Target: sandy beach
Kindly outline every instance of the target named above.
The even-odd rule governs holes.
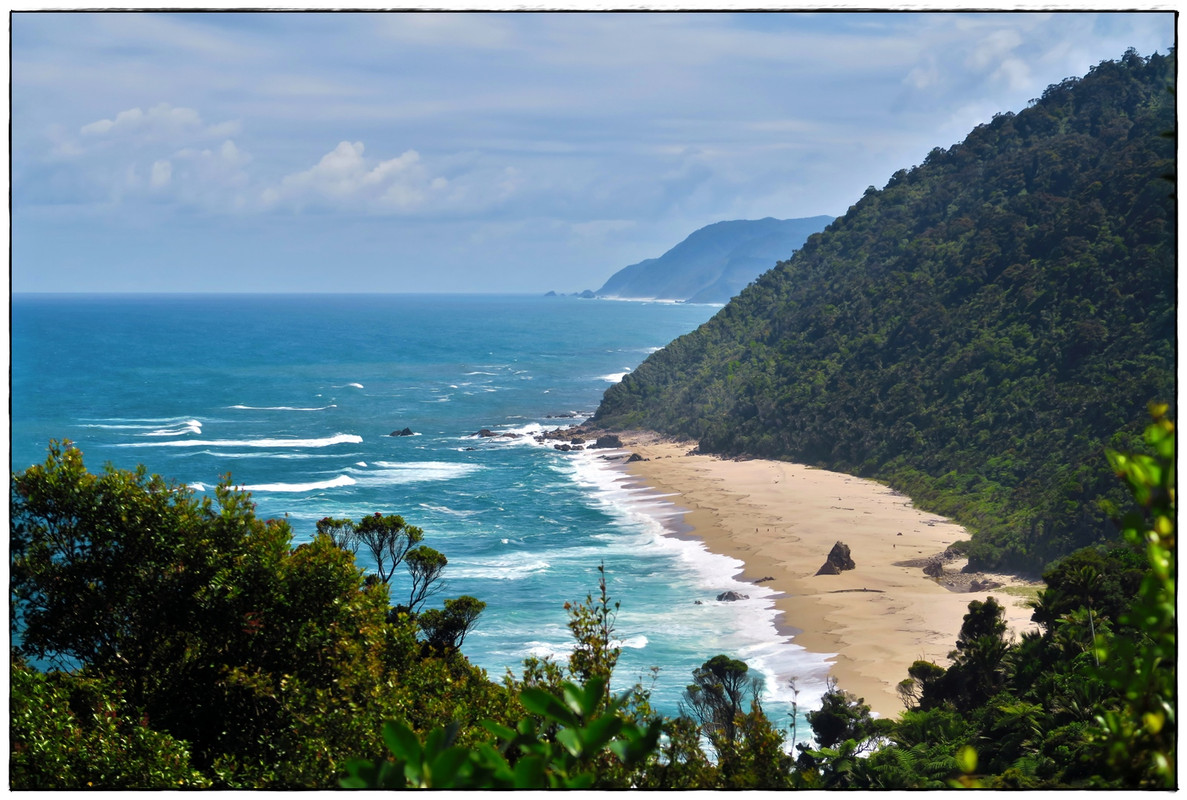
[[[775,599],[783,630],[801,647],[831,657],[831,673],[840,687],[864,699],[878,715],[894,717],[904,709],[895,688],[912,662],[922,658],[946,667],[969,602],[993,596],[1007,609],[1007,625],[1013,636],[1034,627],[1019,588],[1037,586],[1008,575],[961,575],[964,560],[948,561],[940,578],[925,576],[922,561],[940,555],[949,545],[968,536],[963,528],[945,519],[913,508],[908,498],[876,482],[786,462],[763,460],[729,460],[691,453],[695,443],[670,442],[648,433],[619,434],[626,449],[644,459],[625,466],[632,475],[688,512],[683,520],[710,551],[737,558],[746,564],[740,579],[765,585],[783,593]],[[847,544],[856,568],[836,574],[816,575],[836,542]],[[1003,587],[973,592],[966,591],[972,578],[998,581]]]

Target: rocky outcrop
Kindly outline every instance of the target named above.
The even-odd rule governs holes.
[[[597,437],[596,441],[593,447],[600,448],[607,448],[618,449],[624,446],[621,440],[617,435],[611,434],[605,434]]]
[[[731,590],[719,594],[716,599],[719,601],[735,601],[749,599],[749,595],[744,595]]]
[[[488,438],[496,436],[496,434],[488,429],[484,428],[471,435],[481,437]]]
[[[825,562],[818,571],[816,575],[829,574],[839,574],[843,571],[854,569],[856,565],[851,556],[849,547],[843,543],[838,541],[834,545]]]
[[[410,428],[406,427],[401,430],[392,432],[388,435],[394,437],[403,436],[411,436],[415,434]]]
[[[627,463],[632,463],[641,461],[650,460],[644,458],[637,453],[632,453],[628,459],[627,458]]]
[[[938,559],[929,560],[924,566],[923,569],[924,574],[930,577],[939,578],[943,576],[944,572],[943,562]]]

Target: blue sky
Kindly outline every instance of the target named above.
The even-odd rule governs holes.
[[[896,170],[918,164],[934,146],[949,147],[998,111],[1018,111],[1050,85],[1134,47],[1143,55],[1168,51],[1175,39],[1172,13],[328,13],[17,13],[11,17],[11,91],[12,287],[14,291],[569,292],[598,287],[620,267],[661,254],[697,228],[719,220],[842,215],[870,184],[881,188]]]

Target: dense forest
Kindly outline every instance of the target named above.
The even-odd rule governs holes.
[[[895,173],[881,191],[871,187],[851,209],[790,258],[759,278],[702,327],[657,352],[606,394],[593,422],[611,428],[641,427],[696,439],[704,452],[788,459],[884,480],[930,509],[953,517],[974,532],[968,554],[972,565],[1038,572],[1055,558],[1098,541],[1108,527],[1101,507],[1120,498],[1114,485],[1096,468],[1105,445],[1129,446],[1139,432],[1147,402],[1174,398],[1175,310],[1174,141],[1174,55],[1143,58],[1131,50],[1119,60],[1100,63],[1084,77],[1054,84],[1020,114],[1001,113],[949,149],[934,148],[922,165]]]

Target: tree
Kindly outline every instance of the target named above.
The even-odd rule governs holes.
[[[76,447],[54,443],[45,463],[12,475],[12,621],[16,655],[65,668],[119,690],[107,693],[119,719],[147,719],[162,749],[172,740],[188,750],[191,766],[216,788],[333,786],[339,761],[378,751],[382,721],[398,714],[419,729],[478,714],[498,719],[507,712],[502,690],[455,652],[422,655],[413,619],[391,620],[387,587],[370,581],[326,530],[295,549],[287,522],[256,518],[249,494],[232,488],[228,479],[200,501],[191,490],[138,470],[105,469],[98,475],[88,472]],[[464,637],[481,603],[460,598],[449,619],[453,639]],[[445,557],[430,550],[424,557],[426,580],[438,576]],[[115,730],[121,736],[141,735],[135,726]]]
[[[693,671],[693,684],[688,685],[680,705],[681,712],[695,720],[710,743],[720,754],[723,748],[734,744],[738,739],[739,719],[748,703],[757,703],[762,679],[749,674],[748,664],[720,653]]]
[[[395,571],[402,562],[411,548],[423,540],[423,532],[420,528],[406,524],[400,515],[390,515],[384,516],[377,512],[373,516],[365,517],[354,527],[353,538],[370,552],[376,563],[376,574],[383,583],[388,583]]]
[[[442,574],[448,562],[447,558],[437,550],[424,545],[421,545],[405,553],[404,560],[411,578],[411,586],[407,607],[413,614],[417,613],[429,597],[433,596],[443,589]]]
[[[90,787],[113,789],[158,789],[203,788],[210,784],[191,764],[186,745],[149,727],[146,716],[129,712],[121,693],[112,681],[59,672],[46,675],[18,661],[12,665],[10,692],[10,732],[12,752],[9,763],[10,790],[57,790]]]
[[[439,650],[449,649],[458,650],[487,604],[471,596],[465,595],[460,597],[445,600],[443,609],[429,609],[418,615],[417,622],[426,637],[426,641],[430,646]]]
[[[315,529],[317,534],[327,536],[334,545],[353,554],[357,554],[359,542],[354,534],[355,530],[353,521],[348,518],[339,519],[326,517],[316,522]]]

